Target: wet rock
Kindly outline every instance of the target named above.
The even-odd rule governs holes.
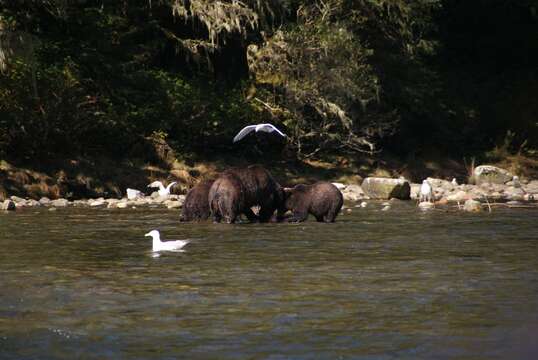
[[[44,205],[48,205],[52,202],[51,201],[48,197],[42,197],[39,201],[40,204]]]
[[[475,184],[479,185],[483,183],[504,184],[512,180],[513,176],[511,173],[504,169],[497,167],[489,165],[482,165],[475,168],[473,174],[473,179]]]
[[[26,200],[26,206],[31,207],[37,207],[41,206],[41,203],[39,201],[32,199],[28,199],[30,200]]]
[[[116,208],[117,206],[117,204],[122,200],[114,199],[108,199],[106,200],[107,204],[107,208]]]
[[[58,207],[67,207],[69,203],[69,202],[67,199],[61,198],[60,199],[52,200],[50,203],[51,206]]]
[[[538,180],[533,180],[524,185],[523,188],[527,193],[538,194]]]
[[[364,192],[360,185],[352,184],[345,186],[345,188],[341,191],[345,201],[354,201],[354,202],[362,200],[366,198],[368,198],[367,197]]]
[[[47,210],[51,211],[57,211],[57,208],[53,207],[52,207]]]
[[[364,208],[367,207],[368,203],[364,202],[361,202],[360,206],[362,207],[360,208]]]
[[[463,208],[464,211],[471,212],[478,212],[482,211],[482,207],[480,202],[475,200],[467,200],[464,205]]]
[[[88,204],[89,203],[85,200],[74,200],[73,202],[73,206],[78,207],[86,207]]]
[[[512,201],[524,201],[524,197],[526,194],[524,190],[520,188],[514,187],[507,187],[504,193],[504,196],[505,194],[507,200]]]
[[[382,211],[387,211],[391,209],[391,206],[389,205],[384,206],[381,210]]]
[[[5,211],[12,211],[16,210],[16,205],[14,201],[9,199],[8,200],[4,200],[2,204],[1,209]]]
[[[425,201],[426,202],[420,202],[418,206],[421,210],[427,210],[434,209],[435,207],[435,205],[433,203]]]
[[[181,208],[182,204],[180,201],[174,200],[166,200],[163,204],[169,209],[177,208]]]
[[[104,206],[106,203],[104,199],[105,198],[100,198],[93,200],[89,200],[88,203],[90,207],[95,207]]]
[[[116,204],[116,208],[123,209],[128,207],[128,203],[126,202],[122,202],[124,201],[120,202]]]
[[[374,177],[368,177],[370,178],[365,178],[361,186],[362,189],[367,196],[372,199],[386,199],[395,198],[403,200],[410,199],[410,185],[408,181],[403,179],[380,178]]]
[[[18,203],[25,203],[26,201],[26,200],[17,196],[11,196],[10,199],[17,204]]]
[[[418,200],[419,198],[421,184],[415,183],[411,183],[410,186],[410,198],[413,200]]]

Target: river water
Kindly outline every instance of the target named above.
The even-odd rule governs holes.
[[[492,213],[472,214],[439,211],[421,212],[409,202],[395,204],[390,211],[380,211],[382,205],[373,203],[365,209],[355,208],[352,214],[341,215],[334,224],[319,224],[311,220],[301,224],[180,224],[178,211],[159,209],[57,209],[28,209],[0,215],[0,359],[161,359],[165,358],[272,359],[538,359],[538,210],[496,210]],[[192,239],[185,252],[151,255],[151,239],[142,235],[156,227],[164,239]]]

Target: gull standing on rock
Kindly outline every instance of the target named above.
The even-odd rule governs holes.
[[[159,188],[158,192],[159,196],[168,196],[170,193],[170,188],[177,183],[175,182],[170,183],[166,188],[165,188],[161,182],[159,181],[155,181],[146,186],[148,187],[155,188]]]
[[[422,181],[423,182],[420,188],[419,201],[420,202],[429,202],[433,203],[434,201],[433,189],[431,185],[427,179]]]
[[[186,245],[191,241],[185,240],[176,240],[163,242],[160,238],[160,234],[158,230],[153,230],[143,236],[152,236],[152,252],[165,251],[178,251],[182,249]]]
[[[234,143],[240,140],[250,133],[250,132],[254,131],[256,132],[261,131],[269,133],[274,132],[276,131],[280,136],[286,137],[286,135],[275,127],[274,125],[267,123],[263,123],[261,124],[245,126],[234,138],[233,141]]]

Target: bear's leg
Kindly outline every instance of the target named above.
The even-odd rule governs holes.
[[[270,207],[263,207],[263,205],[260,209],[259,214],[259,221],[262,222],[268,222],[271,218],[272,217],[275,210],[274,208]]]
[[[327,222],[325,223],[330,223],[335,222],[336,214],[335,214],[331,212],[324,216],[322,221]]]
[[[297,210],[297,209],[292,211],[292,216],[289,220],[289,222],[302,222],[306,220],[308,216],[308,212],[304,210]]]
[[[258,216],[255,215],[251,208],[248,208],[248,209],[244,211],[244,213],[247,218],[250,222],[258,222],[259,219]]]

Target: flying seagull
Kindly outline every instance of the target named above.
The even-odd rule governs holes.
[[[276,128],[274,125],[266,123],[262,123],[264,124],[250,125],[245,127],[234,137],[233,141],[234,143],[240,140],[253,131],[257,132],[260,131],[266,132],[270,133],[275,131],[280,135],[284,137],[286,137],[286,135]]]
[[[181,249],[190,242],[187,240],[181,240],[167,241],[163,242],[160,238],[160,234],[158,230],[153,230],[145,234],[145,236],[152,236],[152,252],[165,251],[177,251]]]
[[[170,194],[170,188],[177,183],[175,182],[173,182],[169,184],[166,188],[163,186],[162,182],[158,181],[155,181],[146,186],[148,187],[155,188],[159,188],[158,192],[159,196],[166,196]]]

